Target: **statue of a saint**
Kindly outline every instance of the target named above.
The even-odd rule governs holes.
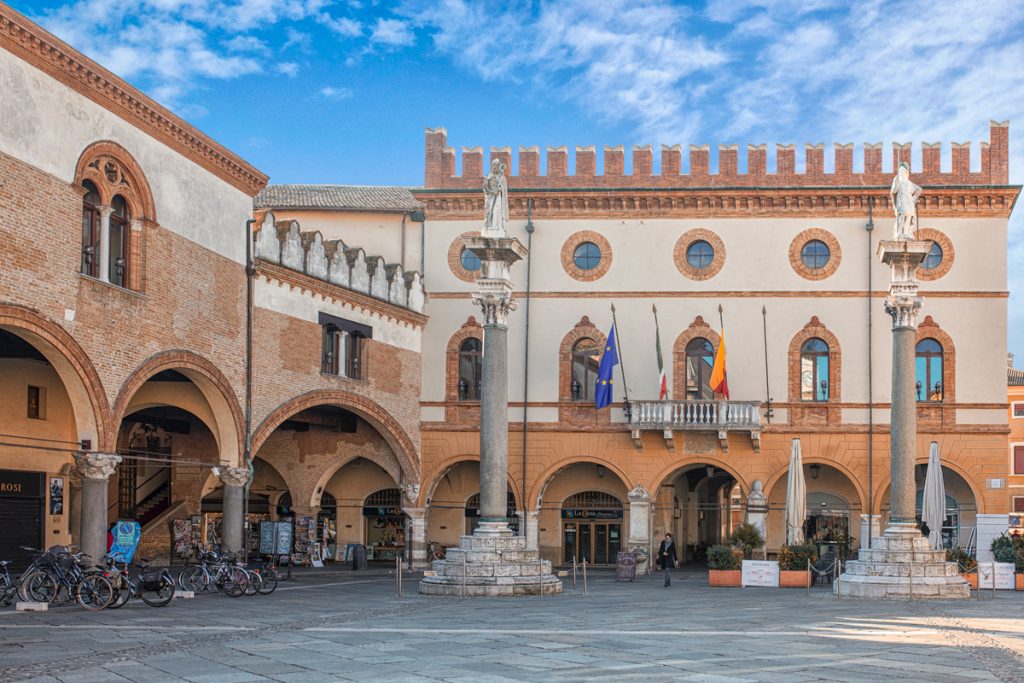
[[[483,188],[485,195],[485,212],[483,233],[504,237],[508,237],[508,192],[507,183],[504,173],[506,165],[496,158],[492,160],[490,174],[484,179]]]
[[[893,239],[898,240],[904,240],[915,239],[918,227],[918,222],[916,204],[922,193],[922,188],[913,183],[909,178],[909,165],[905,162],[901,162],[891,187],[890,194],[896,218],[893,230]]]

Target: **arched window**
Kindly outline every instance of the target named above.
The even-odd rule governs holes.
[[[481,387],[481,374],[482,344],[478,338],[468,338],[460,344],[458,366],[459,370],[458,389],[459,400],[470,401],[480,401]]]
[[[123,197],[115,196],[112,202],[111,209],[109,232],[109,270],[111,283],[123,287],[127,280],[128,254],[128,224],[130,220],[129,209]]]
[[[802,344],[800,354],[800,395],[802,401],[827,401],[829,396],[829,346],[819,338],[810,338]]]
[[[99,273],[100,216],[99,207],[101,201],[99,193],[95,185],[90,181],[86,180],[82,184],[86,191],[83,199],[82,222],[82,246],[81,273],[94,277],[98,277]]]
[[[572,401],[591,402],[595,400],[596,383],[601,353],[601,348],[597,341],[586,336],[576,342],[572,350],[572,362],[571,395]]]
[[[918,342],[915,349],[916,392],[917,400],[924,402],[941,402],[943,398],[943,349],[939,342],[931,338],[925,338]]]
[[[710,379],[714,361],[714,349],[712,345],[706,338],[698,337],[688,341],[685,349],[686,361],[686,398],[690,400],[706,400],[714,398],[714,393],[710,385]]]

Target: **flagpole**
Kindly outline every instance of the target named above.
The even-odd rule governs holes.
[[[628,393],[628,386],[624,370],[624,363],[621,342],[621,337],[618,330],[614,303],[611,303],[611,310],[613,317],[613,327],[615,334],[620,369],[622,376],[625,400],[625,413],[628,420],[630,414],[630,409]]]
[[[656,338],[658,341],[657,351],[659,356],[658,361],[663,365],[664,361],[662,355],[662,351],[660,345],[660,329],[657,314],[656,304],[652,303],[652,311],[655,319],[656,327]],[[661,378],[659,375],[659,401],[661,398],[661,388],[660,384]],[[659,368],[659,372],[665,372],[663,367]],[[667,381],[666,383],[666,390],[667,388]],[[667,394],[665,398],[668,398]]]

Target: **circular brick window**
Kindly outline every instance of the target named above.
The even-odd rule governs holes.
[[[464,282],[475,283],[479,275],[480,267],[480,260],[471,252],[465,249],[463,242],[463,237],[477,236],[480,232],[467,232],[454,239],[448,249],[448,260],[449,268],[456,277]]]
[[[563,267],[570,276],[577,280],[585,282],[593,281],[603,276],[609,270],[612,260],[612,253],[610,244],[604,236],[596,232],[587,230],[575,233],[568,238],[562,246],[561,257]]]
[[[916,271],[918,279],[924,281],[932,281],[940,278],[947,274],[952,267],[955,254],[953,246],[948,236],[937,230],[926,228],[918,229],[918,240],[932,240],[933,243],[928,255]]]
[[[810,280],[819,280],[829,277],[838,269],[841,259],[841,249],[837,238],[830,232],[817,228],[812,228],[802,232],[795,237],[790,246],[789,255],[791,266],[801,276]]]
[[[677,269],[686,277],[693,280],[706,280],[716,275],[721,269],[724,263],[725,255],[725,249],[724,244],[716,234],[708,230],[702,229],[694,229],[685,233],[677,240],[674,250],[674,258]]]

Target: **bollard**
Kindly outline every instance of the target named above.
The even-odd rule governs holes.
[[[539,559],[538,562],[538,576],[539,596],[543,596],[543,560]]]
[[[588,594],[588,589],[587,566],[587,562],[585,557],[582,564],[583,581],[584,589],[584,594]]]
[[[813,578],[811,574],[811,563],[809,557],[807,560],[807,566],[808,578],[806,590],[808,597],[810,593],[810,585]]]
[[[992,598],[995,599],[996,595],[996,583],[995,579],[996,573],[996,563],[997,562],[993,561],[992,566],[992,571],[991,575],[992,581]]]
[[[575,555],[573,557],[573,589],[575,592],[577,585],[576,586],[577,575],[577,559]]]
[[[398,557],[396,557],[396,588],[398,597],[402,597],[402,568],[401,559]]]
[[[466,597],[467,575],[466,577],[467,568],[467,564],[465,554],[463,557],[463,563],[462,570],[463,568],[462,577],[462,597],[465,598]]]
[[[841,587],[842,565],[841,560],[837,557],[835,561],[836,579],[836,595],[837,599],[841,599]]]
[[[912,573],[913,569],[913,565],[912,561],[908,563],[908,575],[909,595],[909,599],[913,601],[913,577]]]

